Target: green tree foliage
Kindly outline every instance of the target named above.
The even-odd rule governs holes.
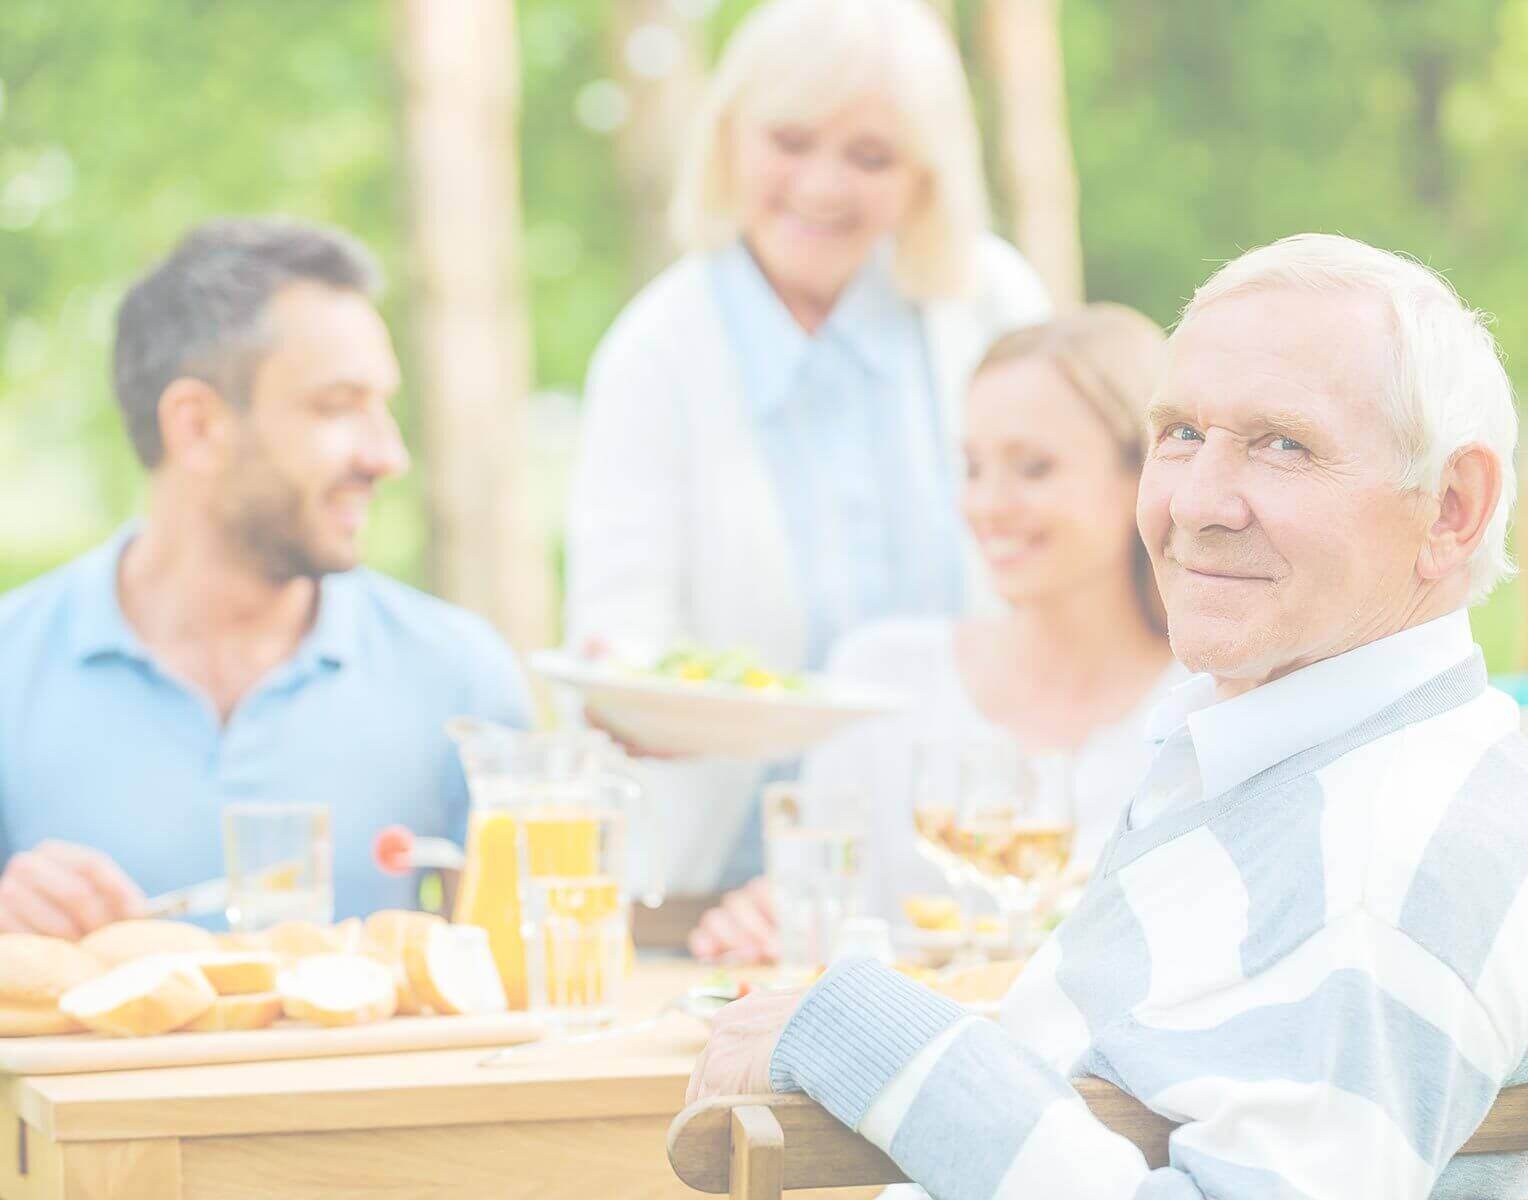
[[[106,367],[113,307],[125,284],[188,225],[215,212],[281,211],[349,226],[378,251],[394,283],[386,305],[407,367],[407,287],[389,6],[368,0],[313,4],[298,0],[8,0],[0,6],[0,590],[78,552],[133,510],[141,485],[111,402]],[[1520,196],[1528,161],[1528,0],[1258,0],[1161,4],[1148,0],[1066,0],[1063,26],[1090,295],[1133,303],[1166,323],[1212,266],[1244,248],[1294,231],[1324,228],[1407,250],[1446,272],[1471,302],[1499,315],[1498,332],[1520,386],[1528,336],[1528,211]],[[609,57],[602,0],[520,0],[526,260],[539,386],[576,390],[593,345],[628,296],[631,250],[609,138],[596,129]],[[370,547],[373,562],[411,579],[421,578],[424,523],[417,484],[407,480],[385,490]],[[1477,622],[1496,666],[1515,660],[1518,603],[1504,591]],[[748,7],[750,0],[675,1],[703,18],[713,50]],[[969,59],[977,63],[978,0],[961,0],[958,29]],[[408,387],[399,404],[406,426],[414,425]]]
[[[149,3],[19,1],[0,5],[0,246],[0,586],[90,544],[134,508],[142,478],[123,437],[109,387],[109,350],[114,308],[125,286],[189,225],[212,214],[277,211],[335,222],[352,228],[377,249],[396,278],[400,212],[394,168],[393,82],[381,6],[356,2],[326,5],[165,0]]]

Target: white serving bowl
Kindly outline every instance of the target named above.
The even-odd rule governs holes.
[[[629,746],[651,753],[675,756],[768,759],[795,756],[856,721],[895,712],[907,706],[907,699],[895,693],[847,685],[823,676],[810,676],[804,689],[757,689],[708,681],[689,681],[656,676],[554,650],[535,653],[528,659],[531,670],[542,677],[577,690],[591,719]]]

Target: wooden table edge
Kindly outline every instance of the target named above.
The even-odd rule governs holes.
[[[461,1084],[417,1083],[381,1087],[311,1088],[246,1092],[227,1096],[188,1094],[179,1096],[58,1099],[49,1086],[76,1076],[22,1077],[11,1081],[11,1107],[40,1134],[58,1142],[106,1141],[333,1131],[642,1116],[671,1116],[681,1110],[690,1067],[686,1063],[616,1074],[528,1078],[492,1077]]]

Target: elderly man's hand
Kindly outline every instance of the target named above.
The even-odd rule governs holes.
[[[770,1093],[770,1061],[782,1031],[791,1018],[804,994],[802,990],[758,991],[726,1006],[715,1019],[712,1035],[697,1061],[687,1089],[686,1104],[708,1097]]]
[[[108,923],[142,914],[144,895],[113,860],[95,849],[64,842],[46,841],[32,849],[11,855],[0,878],[0,932],[30,932],[74,940]]]

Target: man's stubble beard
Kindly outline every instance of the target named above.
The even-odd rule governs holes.
[[[305,578],[317,581],[327,574],[348,570],[355,564],[326,562],[308,542],[302,492],[278,471],[258,445],[248,444],[229,477],[233,502],[224,509],[222,524],[227,538],[237,554],[251,564],[266,579],[277,586]]]

